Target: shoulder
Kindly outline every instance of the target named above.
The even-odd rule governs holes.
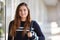
[[[40,26],[39,22],[35,20],[32,20],[33,25],[36,26]]]
[[[31,22],[35,23],[36,21],[35,20],[31,20]]]
[[[14,22],[13,19],[11,22],[10,20],[9,27],[9,32]]]
[[[31,23],[35,28],[35,26],[39,26],[38,22],[34,20],[30,21],[33,23]]]
[[[33,24],[38,24],[37,21],[33,20],[32,19]]]
[[[34,20],[32,20],[33,24],[33,28],[36,30],[39,30],[40,28],[40,26],[38,22]]]
[[[11,20],[9,24],[13,24],[14,22],[14,20],[12,20],[12,22]]]
[[[11,22],[10,20],[9,26],[12,26],[14,24],[14,20],[12,20]]]

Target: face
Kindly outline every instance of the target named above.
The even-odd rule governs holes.
[[[28,10],[26,6],[21,6],[19,9],[19,14],[21,18],[26,18],[28,14]]]

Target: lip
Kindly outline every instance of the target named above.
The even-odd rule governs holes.
[[[24,15],[26,14],[22,14],[22,16]]]

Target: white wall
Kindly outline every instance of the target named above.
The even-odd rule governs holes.
[[[57,12],[56,8],[57,10],[56,6],[49,6],[47,7],[48,9],[48,22],[56,21],[57,19]]]
[[[60,27],[60,2],[59,0],[57,7],[57,16],[58,14],[57,18],[57,22],[59,27]]]
[[[6,0],[6,32],[8,32],[8,29],[9,25],[8,27],[10,20],[11,22],[11,18],[12,12],[11,10],[12,10],[11,4],[11,0],[9,1],[10,0]]]

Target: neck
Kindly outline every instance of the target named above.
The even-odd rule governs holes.
[[[21,18],[21,21],[26,21],[26,18]]]

